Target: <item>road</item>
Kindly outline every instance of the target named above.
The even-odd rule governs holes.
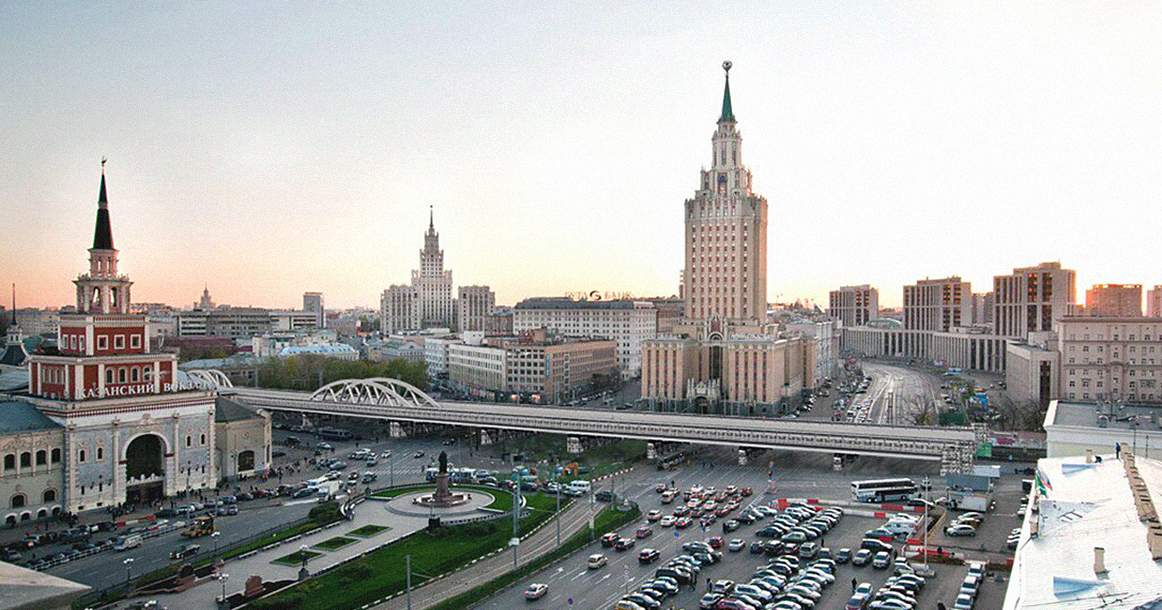
[[[863,397],[872,401],[872,421],[876,423],[911,425],[915,423],[918,415],[941,404],[941,380],[933,374],[917,370],[877,363],[863,362],[862,366],[865,374],[872,378],[867,393],[855,397]]]

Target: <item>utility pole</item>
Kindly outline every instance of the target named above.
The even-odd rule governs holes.
[[[406,588],[407,606],[408,610],[411,610],[412,606],[411,599],[411,555],[407,554],[405,557],[406,563]]]

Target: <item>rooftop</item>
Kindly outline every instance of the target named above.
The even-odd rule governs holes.
[[[1125,461],[1106,455],[1104,461],[1087,464],[1084,457],[1048,458],[1038,461],[1038,480],[1045,482],[1035,487],[1037,512],[1029,512],[1024,523],[1004,605],[1005,610],[1039,609],[1111,609],[1162,608],[1162,566],[1153,558],[1149,547],[1147,522],[1140,520]],[[1134,461],[1149,496],[1155,504],[1162,502],[1162,462],[1138,458]],[[1104,549],[1104,573],[1095,573],[1095,546]]]
[[[1162,416],[1162,406],[1141,405],[1110,403],[1055,401],[1050,407],[1046,415],[1046,425],[1056,425],[1121,429],[1129,431],[1135,428],[1144,429],[1149,426],[1156,430],[1159,428],[1159,421]]]
[[[11,434],[52,429],[61,427],[42,413],[31,404],[20,400],[0,399],[0,434]]]
[[[516,304],[515,309],[525,310],[534,309],[620,309],[653,308],[652,302],[629,300],[576,300],[560,297],[540,297],[526,299]]]

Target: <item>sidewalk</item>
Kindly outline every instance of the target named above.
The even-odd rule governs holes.
[[[513,570],[512,550],[506,549],[468,566],[443,578],[427,582],[411,591],[411,610],[422,610],[488,582]],[[551,518],[541,528],[521,541],[518,551],[518,565],[524,565],[550,552],[557,547],[556,526]],[[607,506],[606,504],[593,504],[587,501],[576,501],[560,513],[562,543],[579,531],[587,530],[589,519]],[[376,610],[405,610],[409,607],[406,593],[370,608]]]
[[[276,559],[298,551],[303,544],[309,547],[367,525],[388,526],[390,529],[364,539],[353,535],[358,542],[311,559],[307,567],[311,574],[410,534],[427,526],[427,518],[392,514],[381,502],[369,501],[356,506],[353,521],[341,521],[318,532],[244,557],[227,561],[220,571],[228,575],[226,584],[227,596],[242,591],[248,578],[253,575],[259,575],[265,582],[297,578],[300,564],[288,565],[271,563]],[[222,585],[216,581],[209,581],[178,594],[152,596],[147,598],[136,598],[120,602],[110,608],[122,608],[133,602],[145,599],[156,599],[161,606],[180,610],[216,609],[216,599],[222,595]]]

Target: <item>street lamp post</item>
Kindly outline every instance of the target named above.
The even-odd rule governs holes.
[[[309,557],[307,551],[307,545],[300,545],[300,555],[302,563],[299,573],[299,580],[301,581],[309,577],[308,564]]]
[[[559,483],[559,475],[560,469],[558,460],[554,467],[554,481],[556,489],[556,512],[555,516],[556,528],[557,546],[561,546],[560,504],[562,489]]]
[[[216,563],[218,556],[218,542],[220,535],[220,531],[216,531],[210,534],[213,542],[214,548],[214,553],[212,559],[212,563]]]
[[[126,583],[128,589],[131,585],[131,574],[132,564],[134,560],[133,558],[127,558],[122,562],[125,566],[126,572]]]
[[[519,518],[521,499],[521,480],[519,470],[514,468],[513,472],[514,492],[515,499],[513,509],[513,534],[510,543],[513,549],[513,564],[514,570],[517,566],[518,560],[518,550],[517,548],[519,540]]]
[[[224,605],[227,599],[226,592],[226,582],[228,581],[229,575],[224,573],[222,573],[217,577],[221,584],[221,601]]]

